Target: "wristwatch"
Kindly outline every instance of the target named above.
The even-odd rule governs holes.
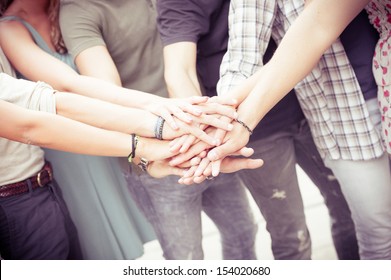
[[[149,162],[148,160],[144,158],[140,158],[140,162],[137,164],[140,168],[142,171],[147,172],[147,167],[148,169]]]

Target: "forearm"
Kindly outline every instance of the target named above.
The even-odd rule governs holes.
[[[154,137],[154,127],[158,118],[151,113],[143,110],[125,107],[96,99],[69,93],[58,92],[55,94],[57,114],[94,126],[110,130],[118,131],[129,134],[134,133],[147,137]]]
[[[103,80],[87,76],[79,75],[76,76],[74,81],[69,83],[70,87],[63,91],[67,91],[77,93],[86,96],[98,99],[120,105],[134,108],[145,109],[149,104],[159,102],[164,98],[140,91],[128,89],[124,88]]]
[[[238,104],[240,104],[246,99],[257,84],[257,83],[259,79],[262,74],[263,68],[262,68],[253,75],[252,76],[245,80],[239,85],[235,87],[227,93],[228,96],[236,100],[237,100]]]
[[[1,110],[0,114],[3,121],[0,131],[0,136],[15,141],[65,151],[92,155],[109,156],[127,156],[131,150],[131,139],[130,135],[100,129],[59,116],[43,112],[39,112],[25,109],[9,103],[0,102]]]
[[[197,95],[200,96],[202,95],[196,69],[196,60],[197,44],[190,42],[178,42],[164,47],[164,61],[165,65],[164,74],[170,97],[180,98],[193,96]]]

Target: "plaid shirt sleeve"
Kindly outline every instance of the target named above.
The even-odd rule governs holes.
[[[275,12],[277,3],[273,0],[264,1],[250,0],[246,1],[240,0],[232,0],[230,5],[229,20],[229,34],[228,49],[222,61],[220,69],[220,79],[217,86],[217,91],[219,95],[224,95],[233,87],[252,75],[259,67],[263,65],[262,59],[269,42],[272,30],[272,26],[275,16]]]

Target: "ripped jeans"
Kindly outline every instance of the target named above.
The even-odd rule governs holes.
[[[271,236],[272,242],[272,249],[275,259],[311,259],[311,241],[305,219],[303,203],[299,188],[296,169],[298,163],[319,189],[324,199],[330,215],[332,236],[335,248],[339,259],[359,259],[357,240],[354,226],[349,208],[341,191],[339,184],[330,169],[326,168],[313,141],[307,121],[305,119],[288,128],[263,139],[250,142],[249,146],[255,149],[254,158],[262,158],[265,162],[264,167],[254,170],[243,170],[239,172],[241,178],[250,191],[266,221],[266,226]]]

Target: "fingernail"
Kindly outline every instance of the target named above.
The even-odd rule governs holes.
[[[233,103],[236,104],[238,103],[237,99],[232,99]]]
[[[227,129],[231,131],[233,129],[233,125],[232,124],[228,124]]]
[[[239,115],[237,112],[234,112],[234,118],[237,119]]]
[[[219,146],[221,143],[220,139],[215,139],[214,141],[214,145],[217,146]]]
[[[212,170],[212,175],[213,177],[217,177],[219,173],[219,170]]]
[[[172,123],[172,128],[175,130],[179,129],[179,128],[176,123]]]

